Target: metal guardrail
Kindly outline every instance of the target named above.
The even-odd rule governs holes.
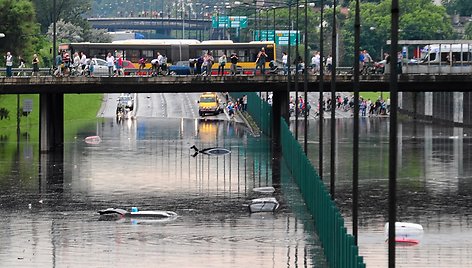
[[[152,73],[152,70],[148,68],[145,69],[127,68],[123,69],[127,76],[144,76],[148,75],[149,77]],[[12,68],[13,76],[19,77],[26,76],[32,76],[32,68]],[[337,75],[348,74],[352,74],[353,67],[337,67]],[[53,72],[53,68],[39,68],[39,76],[52,76]],[[245,74],[256,71],[255,68],[245,69],[238,67],[238,74]],[[283,75],[283,68],[279,67],[276,72],[271,72],[270,68],[266,68],[266,72],[269,74]],[[6,76],[6,68],[0,68],[0,76]],[[296,68],[292,65],[291,70],[293,76]],[[312,74],[311,72],[308,74]],[[216,71],[216,69],[213,70]]]
[[[28,76],[28,77],[33,75],[32,74],[33,69],[31,68],[12,68],[12,70],[13,76],[17,77]],[[45,76],[52,75],[52,68],[39,68],[39,76]],[[6,76],[6,68],[0,68],[0,76]]]

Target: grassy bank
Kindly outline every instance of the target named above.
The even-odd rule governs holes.
[[[31,99],[33,102],[33,110],[28,116],[20,115],[20,129],[22,133],[27,131],[32,139],[37,139],[39,136],[39,95],[35,94],[23,94],[19,95],[0,95],[0,108],[4,108],[9,111],[9,117],[0,121],[0,131],[3,136],[7,136],[16,141],[17,121],[17,101],[19,96],[20,114],[22,114],[22,109],[25,99]],[[64,97],[64,110],[65,132],[65,137],[67,140],[67,134],[72,134],[73,131],[80,127],[80,121],[84,121],[94,119],[101,105],[103,94],[66,94]]]
[[[374,101],[376,100],[382,96],[385,101],[388,98],[390,98],[390,93],[388,92],[382,92],[384,93],[378,92],[362,92],[361,91],[360,96],[365,99],[371,99],[369,100]]]

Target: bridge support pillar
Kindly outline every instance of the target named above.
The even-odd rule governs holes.
[[[289,125],[289,95],[288,91],[275,91],[273,93],[272,116],[272,129],[273,153],[280,153],[280,143],[281,145],[280,136],[280,129],[281,127],[280,120],[282,116]]]
[[[424,106],[425,104],[424,111],[424,115],[427,116],[432,117],[433,115],[433,92],[424,92]]]
[[[464,96],[464,93],[462,92],[453,92],[453,122],[456,123],[464,123],[463,116],[464,107],[463,109]]]
[[[40,95],[40,152],[48,152],[62,150],[63,146],[64,130],[64,101],[63,94],[59,93],[44,93]]]
[[[272,114],[272,166],[272,181],[277,190],[280,184],[281,170],[281,158],[282,154],[281,149],[281,117],[283,117],[288,124],[289,122],[289,95],[288,91],[273,91]]]

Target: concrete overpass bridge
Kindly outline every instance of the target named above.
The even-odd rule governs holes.
[[[123,77],[71,77],[57,78],[49,76],[39,77],[24,77],[0,78],[0,94],[40,94],[40,145],[42,151],[52,151],[58,147],[62,147],[64,126],[63,121],[63,95],[77,93],[174,93],[210,91],[219,92],[273,92],[273,118],[288,117],[289,97],[288,86],[289,80],[287,76],[271,75],[265,76],[176,76],[150,77],[131,76]],[[398,84],[399,92],[405,96],[399,100],[400,109],[403,103],[414,113],[419,112],[427,116],[434,117],[433,103],[440,103],[447,108],[448,119],[458,123],[472,123],[472,77],[468,75],[405,75],[399,75]],[[360,77],[360,92],[370,92],[389,91],[389,75],[371,75]],[[353,75],[336,75],[335,90],[339,92],[348,92],[353,91]],[[318,92],[320,87],[320,77],[309,75],[307,83],[307,91]],[[324,76],[324,92],[331,92],[331,76]],[[303,91],[304,85],[303,77],[299,76],[298,84],[299,91]],[[291,90],[296,82],[291,76]],[[274,128],[272,133],[277,134],[279,130]],[[273,126],[280,125],[276,122]]]
[[[139,31],[154,31],[159,34],[170,36],[172,31],[186,31],[193,34],[187,34],[184,36],[206,36],[211,33],[212,28],[211,19],[204,19],[202,18],[192,19],[172,18],[158,17],[118,17],[114,18],[89,18],[87,19],[93,28],[102,29],[106,29],[109,31],[132,30]],[[207,30],[209,34],[201,34],[206,32]],[[173,36],[177,38],[181,36]]]

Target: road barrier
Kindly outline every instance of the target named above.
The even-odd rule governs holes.
[[[293,177],[298,185],[307,207],[314,219],[317,233],[322,243],[325,255],[330,267],[353,268],[364,268],[365,264],[362,256],[359,256],[358,247],[355,245],[353,236],[347,233],[347,229],[344,225],[344,219],[333,201],[331,200],[330,195],[315,169],[305,154],[300,144],[294,137],[287,124],[283,118],[280,118],[281,122],[281,144],[283,157]],[[259,125],[265,134],[271,135],[271,106],[263,100],[254,92],[245,92],[243,93],[232,93],[232,98],[242,98],[244,94],[248,96],[248,105],[247,110]]]

